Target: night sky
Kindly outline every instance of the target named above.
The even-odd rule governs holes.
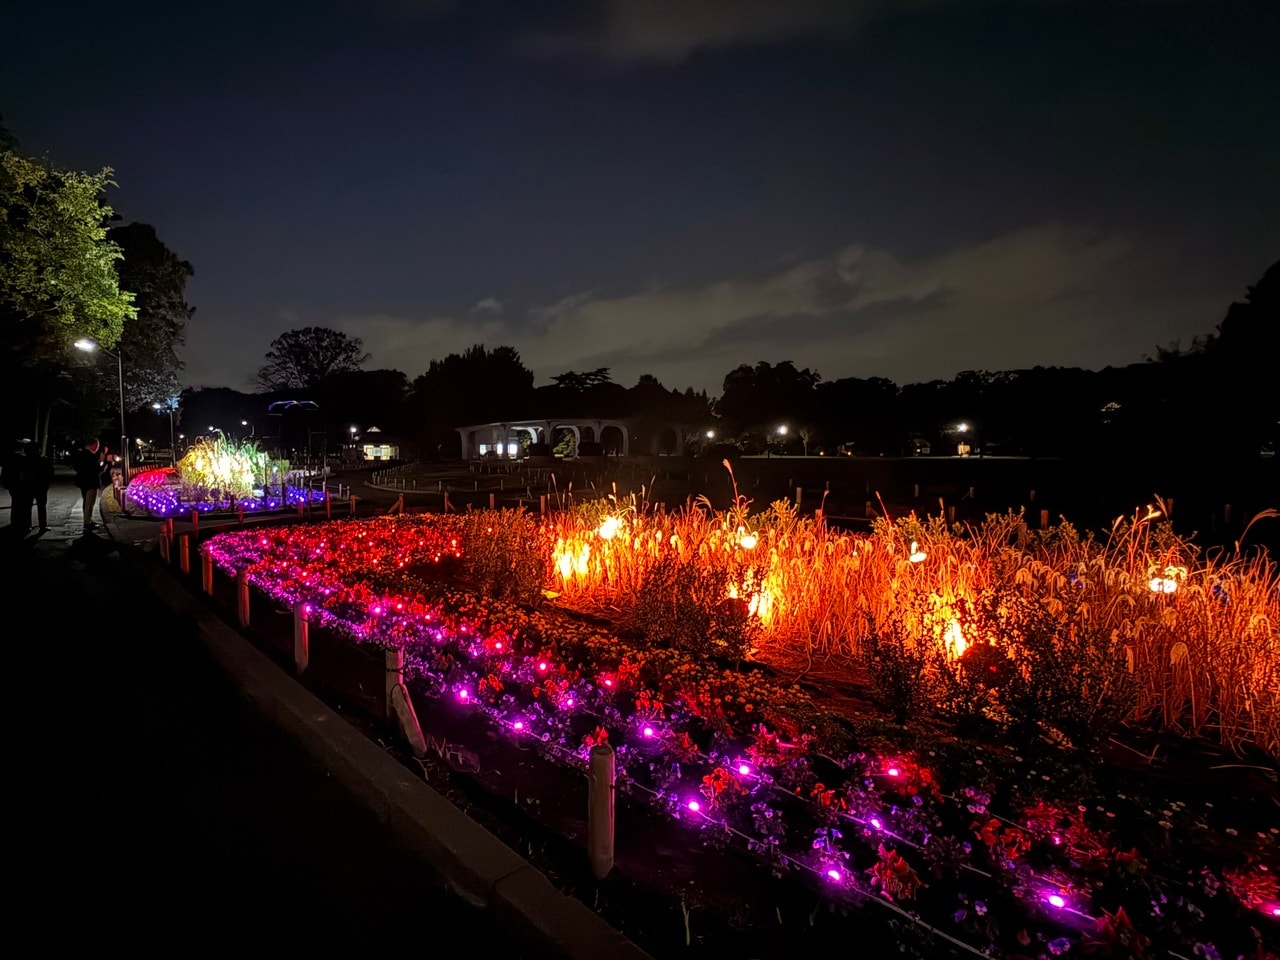
[[[195,269],[183,384],[246,388],[272,337],[297,326],[330,326],[362,338],[375,367],[419,375],[433,359],[478,343],[516,346],[541,383],[564,371],[609,367],[622,385],[650,372],[669,387],[719,389],[724,374],[742,362],[791,360],[828,378],[883,376],[901,383],[1040,364],[1097,367],[1135,362],[1172,341],[1208,332],[1280,254],[1280,4],[1274,0],[1014,0],[597,0],[593,2],[366,0],[297,3],[125,3],[10,3],[0,17],[0,112],[25,151],[80,170],[113,166],[120,186],[109,199],[126,220],[146,221]]]

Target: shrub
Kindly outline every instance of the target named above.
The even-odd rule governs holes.
[[[516,509],[504,509],[496,511],[470,511],[463,518],[462,541],[465,545],[462,563],[465,574],[479,591],[489,596],[521,604],[536,605],[543,599],[543,591],[549,579],[551,557],[550,542],[540,534],[537,520],[525,511]]]
[[[859,653],[861,662],[867,673],[873,697],[877,705],[889,712],[897,724],[905,724],[912,715],[928,706],[925,678],[929,646],[913,636],[902,619],[893,619],[881,624],[870,623]]]
[[[758,620],[750,615],[748,601],[730,597],[732,585],[742,582],[742,573],[734,570],[732,562],[703,556],[683,557],[668,555],[655,562],[645,574],[636,602],[635,613],[636,624],[648,643],[676,648],[696,655],[717,657],[732,662],[744,660],[753,648],[758,633]]]

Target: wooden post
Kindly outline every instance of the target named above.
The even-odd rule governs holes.
[[[415,757],[421,758],[426,756],[426,743],[407,688],[403,681],[403,651],[387,649],[386,654],[386,683],[388,719],[395,719],[409,744]]]
[[[242,505],[237,505],[237,523],[240,527],[244,525],[244,511]]]
[[[589,783],[587,827],[588,831],[587,846],[591,869],[597,880],[603,880],[611,871],[614,865],[614,803],[615,757],[613,748],[607,744],[593,746],[590,752],[588,777]]]
[[[198,533],[199,521],[199,514],[197,509],[193,508],[191,512],[191,521],[193,529],[193,532]]]
[[[969,499],[973,499],[975,495],[975,487],[971,485],[968,489],[968,495],[967,493]]]
[[[324,498],[325,508],[326,520],[331,520],[331,498],[329,493],[326,489]]]
[[[403,673],[404,655],[402,649],[385,649],[385,710],[387,721],[394,720],[395,712],[393,701],[393,694],[394,688],[403,682]]]
[[[170,547],[170,540],[168,536],[167,527],[162,527],[158,540],[158,547],[160,555],[162,561],[167,565],[171,562]]]
[[[868,500],[865,503],[865,515],[868,519],[874,516],[872,501]]]
[[[1225,504],[1223,510],[1223,517],[1224,525],[1229,526],[1231,525],[1232,504]]]
[[[948,524],[952,526],[955,522],[955,515],[956,509],[954,505],[947,507]]]
[[[798,485],[795,489],[795,501],[798,510],[801,507],[802,503],[803,488]]]
[[[297,506],[298,514],[299,519],[303,519],[305,515],[305,503],[300,501]]]
[[[349,511],[351,516],[354,516],[356,513],[356,498],[354,494],[352,494],[349,499]]]
[[[202,579],[202,587],[204,592],[208,595],[212,595],[213,589],[213,561],[211,555],[207,552],[201,552]]]
[[[189,549],[190,535],[184,533],[179,539],[179,559],[181,572],[184,574],[189,574],[190,570]]]
[[[445,491],[443,498],[443,510],[447,513],[451,508],[448,491]]]
[[[250,624],[250,589],[247,569],[240,571],[237,577],[237,603],[238,619],[241,629],[247,629]]]
[[[1036,496],[1036,492],[1034,488],[1029,491],[1029,503],[1034,503]]]
[[[489,494],[489,509],[492,510],[496,508],[496,497],[495,493],[491,492]]]
[[[296,672],[300,674],[304,672],[309,664],[309,625],[307,617],[310,611],[310,604],[301,602],[294,606],[294,655]]]
[[[1041,509],[1040,514],[1040,529],[1047,529],[1049,525],[1049,511],[1046,509]]]
[[[1170,498],[1165,501],[1166,507],[1166,517],[1171,520],[1173,512],[1174,502],[1173,498]]]
[[[545,515],[547,511],[547,498],[545,494],[540,495],[540,513]]]
[[[913,499],[918,499],[920,494],[919,484],[913,484]]]

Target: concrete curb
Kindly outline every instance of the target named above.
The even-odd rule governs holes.
[[[565,960],[647,960],[651,958],[584,904],[557,891],[544,875],[439,793],[413,775],[245,639],[211,613],[163,569],[146,573],[147,585],[172,612],[195,621],[201,642],[256,709],[295,739],[383,823],[455,894],[476,906],[487,909],[508,928],[525,937],[541,951]]]

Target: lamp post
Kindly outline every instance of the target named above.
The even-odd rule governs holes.
[[[249,436],[251,439],[254,435],[255,429],[253,423],[243,418],[240,422],[242,426],[247,426],[250,428],[250,432]]]
[[[114,352],[100,346],[94,339],[84,338],[73,342],[76,348],[90,353],[100,349],[109,356],[117,360],[119,408],[121,435],[122,477],[122,490],[128,485],[129,475],[129,464],[128,441],[125,420],[125,409],[123,379],[123,365],[122,354]],[[123,497],[121,505],[123,511]]]
[[[171,465],[176,467],[176,450],[173,415],[174,411],[173,404],[167,406],[169,418],[170,436]],[[152,404],[152,407],[158,411],[166,408],[166,405],[157,402]]]

